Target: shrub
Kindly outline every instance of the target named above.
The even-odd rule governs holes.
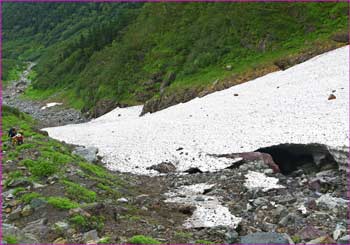
[[[78,203],[75,202],[70,200],[70,199],[63,197],[49,197],[47,201],[48,201],[48,203],[55,207],[59,209],[61,209],[65,210],[79,207]]]
[[[133,244],[161,244],[160,242],[156,240],[151,237],[141,235],[138,235],[134,236],[128,240],[128,243]]]
[[[103,229],[104,225],[104,217],[100,216],[97,216],[85,217],[81,215],[74,215],[70,220],[71,223],[75,225],[75,227],[81,229],[81,230],[86,231],[94,229],[100,231]]]
[[[35,162],[33,160],[34,164],[30,166],[29,165],[29,169],[32,174],[37,177],[47,177],[57,172],[57,166],[50,162],[41,160],[39,160]]]
[[[69,181],[63,181],[64,185],[65,183],[67,193],[68,195],[75,199],[80,200],[87,202],[94,202],[96,199],[96,193],[93,191],[91,191],[79,185]]]
[[[86,227],[88,224],[88,222],[84,216],[80,215],[76,215],[74,216],[70,219],[71,220],[69,221],[75,225],[82,227]]]

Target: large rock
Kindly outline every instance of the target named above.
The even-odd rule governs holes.
[[[168,173],[175,172],[176,170],[176,168],[172,163],[168,162],[163,162],[161,163],[156,165],[152,165],[152,166],[145,169],[150,170],[154,170],[159,172],[160,173]]]
[[[259,232],[251,234],[241,237],[240,242],[240,244],[290,244],[290,242],[287,236],[284,234],[272,232]]]
[[[32,234],[39,238],[40,240],[45,241],[48,235],[50,230],[48,226],[47,225],[47,219],[40,219],[29,223],[27,225],[23,230],[23,232]]]
[[[73,152],[73,154],[79,155],[80,156],[86,160],[93,163],[97,161],[98,159],[97,155],[98,151],[98,148],[94,147],[85,147],[79,146],[78,148],[77,146]]]
[[[109,112],[114,109],[117,105],[114,101],[110,100],[99,100],[94,107],[90,112],[89,117],[96,118],[105,114]],[[82,109],[85,110],[87,109]]]
[[[83,240],[85,243],[94,244],[92,243],[97,243],[97,242],[99,239],[98,234],[96,230],[91,230],[83,234]]]

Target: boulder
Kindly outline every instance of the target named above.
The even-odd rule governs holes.
[[[98,160],[97,156],[98,150],[98,148],[94,147],[88,147],[78,146],[78,148],[77,146],[73,152],[73,154],[79,155],[80,156],[86,160],[93,163],[97,161]]]
[[[68,230],[69,228],[69,224],[65,222],[61,221],[57,222],[54,225],[54,230],[56,230],[58,232],[64,232]]]
[[[34,212],[33,211],[30,205],[26,205],[26,207],[25,205],[21,212],[21,215],[25,217],[30,215]]]
[[[146,168],[148,170],[154,170],[159,172],[160,173],[168,173],[175,172],[176,170],[176,168],[172,163],[168,162],[162,162],[162,163]]]
[[[116,107],[116,103],[110,100],[99,100],[96,104],[91,113],[91,116],[94,118],[101,116],[112,110]]]
[[[96,230],[91,230],[83,234],[83,239],[84,243],[95,244],[96,244],[99,239],[98,234]]]
[[[241,237],[240,240],[240,244],[290,244],[290,242],[288,238],[284,234],[273,232],[257,232]]]
[[[334,94],[330,94],[328,98],[328,100],[332,100],[336,99],[336,96]]]
[[[30,205],[34,210],[39,210],[37,209],[43,208],[47,206],[47,201],[41,198],[35,198],[31,200]]]
[[[192,167],[188,169],[183,172],[190,174],[203,173],[203,171],[196,167]]]

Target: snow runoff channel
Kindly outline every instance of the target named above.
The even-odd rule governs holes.
[[[197,98],[185,103],[176,105],[161,111],[139,117],[143,106],[124,108],[118,108],[103,116],[87,123],[69,125],[45,129],[52,138],[74,144],[97,147],[109,169],[140,174],[154,174],[154,170],[145,170],[149,166],[167,161],[172,162],[180,172],[191,167],[198,167],[204,171],[215,171],[223,168],[232,163],[233,159],[215,158],[207,155],[252,151],[259,148],[284,143],[318,143],[325,144],[331,147],[349,147],[349,103],[349,45],[330,52],[325,53],[284,71],[278,71],[222,91],[216,92],[201,98]],[[336,99],[328,100],[329,94],[334,94]]]

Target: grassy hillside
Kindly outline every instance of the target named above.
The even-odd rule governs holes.
[[[72,154],[69,147],[49,138],[36,130],[36,122],[28,116],[11,107],[3,106],[2,117],[2,128],[5,133],[12,126],[23,129],[25,136],[25,143],[20,146],[13,146],[8,142],[7,133],[3,134],[2,139],[3,145],[2,154],[4,192],[13,194],[14,209],[7,208],[5,213],[10,214],[9,219],[17,225],[37,219],[44,210],[50,214],[48,227],[58,221],[63,220],[78,231],[84,231],[95,229],[103,234],[105,220],[107,220],[106,213],[86,216],[85,214],[71,213],[70,210],[78,207],[85,208],[108,199],[113,200],[117,206],[117,200],[121,195],[119,190],[123,189],[124,195],[128,188],[125,182],[96,164],[88,163],[78,156]],[[61,231],[57,228],[52,230],[45,241],[52,241],[61,235]],[[16,243],[21,242],[14,234],[4,234],[5,241]],[[16,206],[29,208],[27,213],[22,212],[22,215],[17,217],[13,213]],[[39,204],[41,212],[37,210]]]
[[[328,42],[330,36],[334,33],[347,30],[348,18],[347,3],[146,3],[142,5],[117,4],[82,4],[65,12],[59,9],[66,9],[69,4],[55,4],[45,11],[44,19],[52,23],[53,31],[39,29],[33,30],[19,26],[20,31],[16,35],[24,40],[28,37],[32,38],[30,45],[37,48],[24,58],[36,58],[35,54],[43,45],[36,71],[38,75],[31,88],[27,91],[26,96],[32,98],[43,98],[54,95],[56,99],[64,101],[77,108],[87,111],[97,106],[122,104],[130,105],[143,103],[153,97],[157,97],[162,93],[175,93],[186,88],[204,88],[218,79],[224,79],[233,75],[240,74],[259,65],[271,63],[284,56],[297,53],[318,43]],[[10,32],[5,43],[17,50],[20,45],[14,44],[14,33]],[[69,16],[62,23],[53,18],[54,13],[63,16]],[[18,23],[8,23],[9,28]],[[50,36],[43,41],[39,37]],[[17,4],[8,4],[17,9]],[[82,17],[76,18],[78,11]],[[21,15],[25,24],[27,20]]]

